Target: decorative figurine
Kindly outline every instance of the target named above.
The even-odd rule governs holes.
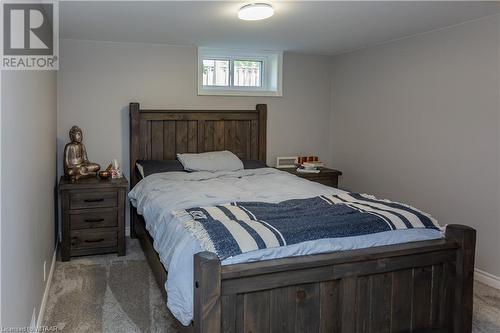
[[[95,177],[100,169],[99,164],[89,162],[85,146],[82,142],[83,138],[82,130],[78,126],[74,126],[69,130],[69,135],[71,142],[66,144],[64,151],[64,174],[72,180],[76,180],[83,178]]]
[[[117,178],[121,178],[123,175],[119,164],[117,159],[113,159],[111,171],[111,176],[113,179]]]
[[[104,180],[110,178],[111,176],[112,168],[112,164],[109,164],[107,168],[104,170],[98,172],[99,177]]]
[[[98,174],[99,178],[105,180],[109,178],[110,176],[111,178],[111,174],[110,172],[106,170],[101,170],[103,171],[99,171]]]

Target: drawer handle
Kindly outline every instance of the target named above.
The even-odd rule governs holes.
[[[96,222],[100,222],[104,221],[104,218],[98,218],[96,219],[85,219],[85,222],[90,222],[88,223]]]
[[[95,243],[104,241],[104,238],[98,238],[100,239],[92,240],[84,240],[85,243]]]
[[[105,200],[102,198],[98,198],[100,199],[85,199],[84,202],[90,203],[97,202],[101,202]]]

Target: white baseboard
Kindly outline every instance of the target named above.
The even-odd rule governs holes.
[[[50,288],[52,282],[53,274],[55,268],[57,253],[58,246],[56,245],[55,247],[51,265],[44,292],[37,319],[36,326],[38,328],[40,328],[43,323],[43,317],[44,317],[47,300],[49,296]]]
[[[475,269],[475,273],[474,276],[475,280],[476,280],[489,286],[500,290],[500,277],[494,275],[478,269]]]

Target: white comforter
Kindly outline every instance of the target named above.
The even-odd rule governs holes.
[[[278,202],[289,199],[314,197],[319,195],[338,194],[340,190],[305,180],[285,172],[270,168],[261,169],[245,170],[230,172],[196,172],[192,173],[174,172],[156,174],[146,177],[137,184],[129,194],[132,203],[145,219],[147,229],[153,238],[155,250],[159,253],[162,262],[168,272],[166,287],[168,297],[167,306],[176,318],[184,325],[189,325],[193,317],[193,255],[204,250],[199,243],[183,226],[182,218],[174,216],[171,211],[200,206],[207,206],[238,201]],[[317,240],[283,247],[260,250],[243,254],[224,260],[221,265],[302,255],[354,249],[423,240],[442,238],[442,232],[428,229],[410,229],[406,230],[391,231],[362,236]]]

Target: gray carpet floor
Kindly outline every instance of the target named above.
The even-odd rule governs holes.
[[[177,332],[176,322],[171,318],[160,290],[149,267],[138,241],[127,238],[127,256],[119,257],[114,254],[74,258],[68,262],[57,261],[46,307],[44,326],[56,326],[60,332],[87,332],[91,333],[104,332]]]
[[[69,262],[57,262],[46,308],[44,325],[57,327],[60,332],[131,332],[178,332],[179,328],[167,310],[164,300],[137,240],[127,239],[127,256],[119,257],[112,255],[91,256],[73,259]],[[473,333],[500,333],[500,291],[476,282],[475,288]]]

